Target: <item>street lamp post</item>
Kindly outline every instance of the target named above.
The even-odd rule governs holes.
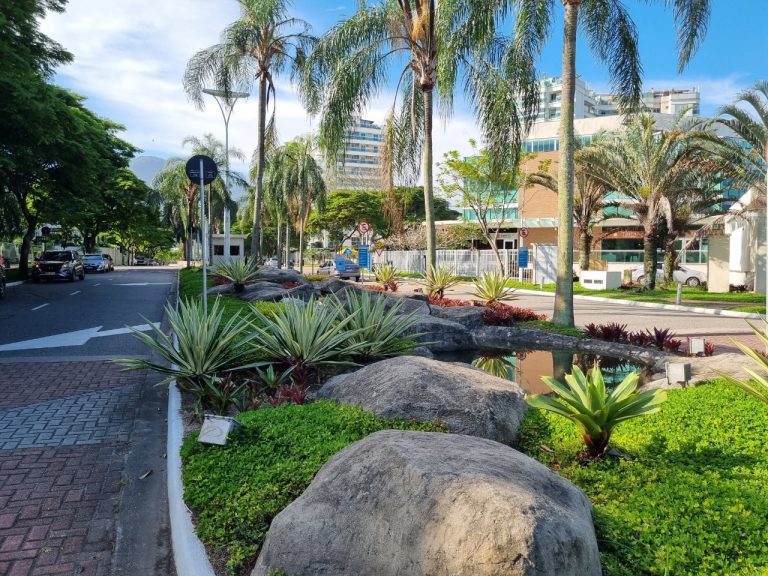
[[[218,105],[222,114],[225,126],[225,185],[229,193],[229,159],[228,128],[229,122],[235,103],[238,98],[247,98],[250,94],[246,92],[239,92],[217,89],[204,88],[202,92],[212,96]],[[229,206],[225,206],[224,213],[224,258],[230,257],[231,232],[230,231],[231,226]]]

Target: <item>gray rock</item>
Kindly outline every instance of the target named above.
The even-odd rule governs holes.
[[[334,294],[348,286],[353,285],[338,278],[330,277],[323,280],[318,283],[318,287],[321,293],[325,295],[330,294]]]
[[[274,283],[268,282],[257,282],[246,286],[244,292],[238,295],[240,298],[247,301],[265,301],[276,302],[281,300],[289,294],[289,291]]]
[[[256,276],[256,281],[268,282],[281,285],[288,282],[295,282],[301,284],[307,284],[309,281],[296,271],[291,269],[281,269],[269,267],[263,267],[265,268],[260,268]]]
[[[423,421],[436,420],[444,423],[455,433],[477,436],[511,444],[515,443],[518,428],[527,409],[523,391],[515,383],[491,375],[481,370],[465,364],[443,362],[423,357],[406,356],[388,359],[364,367],[354,372],[332,378],[317,393],[317,398],[332,398],[344,403],[357,405],[378,415],[389,418],[395,417]]]
[[[295,288],[288,289],[286,298],[301,299],[299,300],[308,301],[316,295],[316,291],[312,283],[306,283],[308,284],[303,284]]]
[[[428,358],[434,358],[432,351],[427,348],[422,346],[419,346],[414,348],[411,352],[411,356],[416,356]]]
[[[208,289],[207,292],[210,295],[229,295],[234,294],[234,284],[221,284],[223,285],[214,286]]]
[[[502,444],[468,436],[394,430],[377,432],[339,452],[320,471],[306,491],[273,520],[252,576],[265,576],[275,569],[298,576],[600,576],[601,567],[588,498],[575,486],[536,461]]]
[[[410,328],[408,334],[412,335],[421,334],[414,338],[422,345],[428,348],[433,352],[448,352],[471,349],[475,347],[471,333],[461,324],[434,316],[420,316],[417,323]]]
[[[432,316],[452,321],[462,325],[469,330],[474,330],[483,326],[483,321],[482,319],[485,308],[473,306],[467,306],[447,307],[431,306]]]

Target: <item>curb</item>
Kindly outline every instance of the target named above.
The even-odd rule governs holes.
[[[204,546],[195,533],[191,513],[183,499],[182,465],[180,453],[184,429],[181,413],[181,396],[174,380],[169,385],[167,422],[167,492],[173,554],[176,573],[185,576],[215,576]],[[178,306],[179,290],[179,277],[177,273],[176,286],[176,306]],[[174,333],[174,345],[177,345],[177,339]]]
[[[14,281],[16,282],[6,283],[6,288],[9,288],[21,285],[26,281]]]
[[[690,306],[671,304],[667,304],[630,300],[607,298],[595,296],[575,295],[572,298],[581,300],[608,303],[613,303],[633,307],[639,307],[678,311],[727,317],[751,319],[760,319],[765,316],[759,314],[720,309],[716,308],[709,308],[698,306]],[[524,295],[555,296],[554,292],[548,292],[523,289],[515,289],[516,292]]]

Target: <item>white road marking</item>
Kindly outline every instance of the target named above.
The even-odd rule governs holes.
[[[33,311],[39,310],[40,309],[44,307],[49,305],[49,303],[45,303],[43,304],[38,306],[31,309]]]
[[[80,292],[79,290],[69,294],[70,296],[75,295],[81,293],[81,290]]]
[[[102,285],[100,283],[96,283],[95,285],[94,283],[94,287]]]
[[[7,351],[62,347],[75,346],[81,346],[87,343],[92,338],[118,335],[130,333],[134,330],[144,332],[152,330],[152,325],[159,326],[159,323],[153,323],[121,328],[100,332],[101,326],[60,334],[6,344],[0,346],[0,352]]]
[[[171,282],[147,282],[143,283],[120,283],[114,285],[116,286],[137,286],[160,285],[171,285]]]

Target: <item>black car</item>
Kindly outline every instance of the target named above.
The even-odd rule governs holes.
[[[32,269],[32,278],[33,282],[38,282],[42,279],[66,279],[70,281],[74,281],[78,278],[83,280],[85,276],[83,264],[79,253],[75,250],[55,250],[53,251],[45,251],[35,263]]]
[[[106,273],[113,269],[111,262],[113,261],[109,255],[97,253],[85,254],[83,258],[83,264],[85,272],[97,272]]]

